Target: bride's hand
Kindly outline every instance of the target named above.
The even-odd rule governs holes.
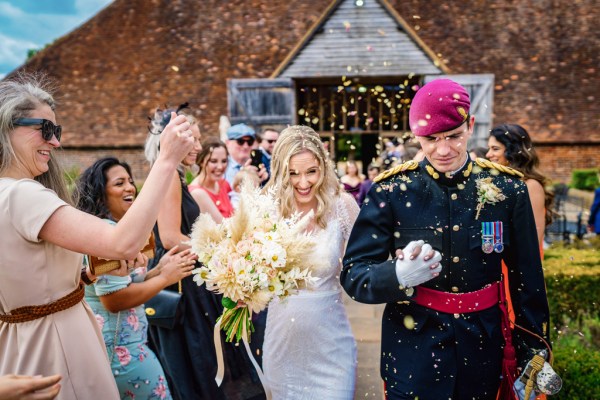
[[[416,259],[420,254],[424,243],[419,243],[423,241],[420,241],[414,248],[412,252],[410,252],[409,257],[410,260]],[[435,252],[432,248],[424,257],[423,260],[426,261],[430,260],[433,256],[434,256]],[[401,260],[403,260],[404,256],[403,249],[399,248],[395,252],[396,257]]]

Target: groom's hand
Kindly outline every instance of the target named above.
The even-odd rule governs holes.
[[[423,240],[410,242],[401,252],[402,257],[398,257],[396,264],[396,274],[398,281],[402,287],[411,287],[419,285],[438,276],[442,268],[439,263],[441,256],[438,251],[434,251],[429,244],[425,244]],[[409,254],[408,260],[404,258],[404,254]]]

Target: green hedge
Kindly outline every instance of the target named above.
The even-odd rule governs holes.
[[[562,334],[554,344],[554,368],[563,380],[563,388],[556,396],[548,397],[553,400],[579,400],[600,399],[600,349],[593,339],[594,335],[598,340],[600,329],[600,319],[586,319],[584,324],[586,328],[581,332],[570,330]]]
[[[565,318],[579,320],[585,317],[600,318],[600,251],[593,247],[587,248],[573,248],[560,245],[553,246],[546,250],[543,264],[552,324],[559,327],[565,324]],[[600,242],[597,238],[591,246],[596,246]],[[580,242],[573,247],[581,247]]]
[[[593,190],[599,186],[600,186],[599,173],[599,169],[576,169],[572,171],[570,187],[582,190]]]
[[[580,241],[568,246],[554,245],[545,251],[544,270],[549,302],[551,323],[554,328],[550,333],[553,342],[554,368],[563,380],[563,389],[555,396],[548,399],[576,400],[600,399],[600,249],[600,236],[589,242]]]

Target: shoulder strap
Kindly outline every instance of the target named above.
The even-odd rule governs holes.
[[[410,160],[393,168],[387,170],[383,172],[374,178],[373,182],[376,183],[380,181],[388,178],[401,172],[409,170],[415,170],[418,166],[418,162],[414,160]]]
[[[484,168],[493,169],[512,175],[522,178],[524,175],[520,172],[512,168],[496,163],[490,161],[486,159],[480,158],[476,158],[475,162],[479,167]]]

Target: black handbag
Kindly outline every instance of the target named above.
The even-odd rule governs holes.
[[[183,323],[184,315],[184,303],[182,293],[168,290],[161,290],[159,293],[145,303],[145,311],[148,322],[152,325],[164,328],[171,329]]]

